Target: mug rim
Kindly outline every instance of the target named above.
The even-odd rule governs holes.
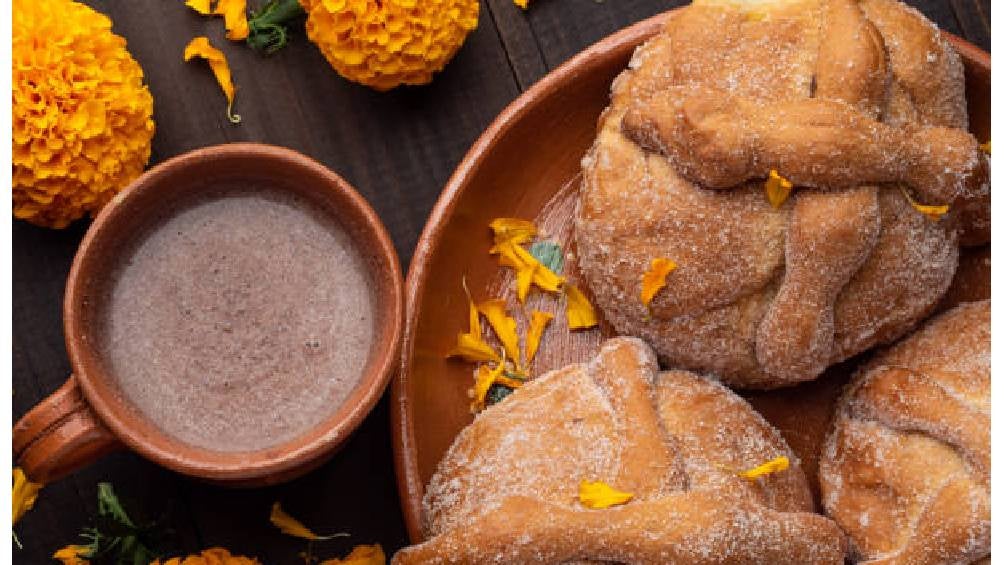
[[[221,482],[275,483],[319,464],[345,441],[373,409],[390,381],[401,345],[404,320],[403,278],[398,256],[387,230],[371,206],[346,180],[316,160],[291,149],[259,143],[228,143],[195,149],[163,161],[143,173],[118,194],[97,214],[78,247],[67,279],[63,305],[65,341],[71,367],[88,404],[115,436],[132,450],[165,467],[184,474]],[[376,308],[373,343],[369,358],[354,388],[331,414],[290,440],[254,451],[217,451],[188,444],[169,435],[120,394],[111,376],[93,360],[101,357],[88,338],[94,334],[94,325],[83,318],[83,303],[88,297],[86,279],[93,275],[93,258],[117,251],[102,239],[127,217],[126,203],[156,188],[186,168],[212,162],[252,159],[265,163],[284,171],[294,168],[323,187],[326,198],[339,204],[337,213],[327,210],[327,216],[353,227],[346,230],[352,242],[365,258]]]

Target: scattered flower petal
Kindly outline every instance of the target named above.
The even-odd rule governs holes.
[[[325,536],[319,536],[313,532],[303,524],[282,510],[280,503],[278,501],[273,504],[270,515],[270,522],[279,529],[283,533],[291,536],[309,540],[319,540],[330,539],[336,537],[347,537],[349,534],[342,533],[338,533]]]
[[[220,87],[223,91],[227,99],[227,117],[233,123],[239,123],[241,120],[240,116],[232,113],[232,108],[235,95],[235,88],[232,82],[230,68],[223,53],[211,45],[207,37],[200,36],[191,40],[184,50],[184,60],[189,61],[195,57],[206,59]]]
[[[666,286],[666,276],[677,268],[677,264],[672,260],[665,258],[656,258],[651,261],[649,268],[644,274],[642,278],[642,285],[640,295],[640,299],[645,306],[648,306],[658,292]]]
[[[224,16],[224,19],[227,39],[234,41],[239,41],[247,38],[249,30],[246,14],[246,0],[219,0],[212,14]]]
[[[765,189],[768,200],[774,209],[779,209],[789,197],[793,187],[792,183],[780,175],[776,170],[772,169],[770,172],[769,177],[765,184]]]
[[[448,353],[446,357],[461,357],[469,361],[476,362],[493,361],[500,362],[501,358],[493,348],[482,339],[482,332],[480,322],[480,315],[478,309],[469,298],[469,332],[458,334],[456,347]]]
[[[23,470],[19,467],[13,467],[13,486],[12,491],[13,513],[12,524],[16,524],[23,515],[34,506],[38,493],[43,485],[29,481]]]
[[[512,268],[516,271],[517,285],[517,295],[521,303],[525,301],[531,283],[548,292],[558,292],[564,282],[564,278],[559,276],[543,265],[524,248],[510,241],[504,241],[496,246],[499,255],[501,264]]]
[[[342,559],[329,559],[321,562],[319,565],[386,565],[386,557],[380,544],[372,545],[359,545],[353,548],[350,554]]]
[[[569,284],[565,284],[565,293],[567,298],[566,305],[566,317],[569,329],[581,329],[590,328],[596,326],[598,322],[596,312],[587,298],[576,286]]]
[[[908,201],[912,207],[933,221],[937,221],[943,216],[948,213],[950,209],[949,205],[926,205],[916,202],[905,188],[900,184],[900,189],[904,196]]]
[[[490,253],[494,254],[498,253],[497,247],[504,242],[510,242],[516,245],[521,245],[530,241],[537,235],[537,227],[531,222],[526,220],[514,218],[496,218],[489,224],[494,233],[494,240],[495,246],[491,248]]]
[[[520,367],[519,341],[517,331],[517,324],[514,318],[510,317],[507,312],[505,299],[490,299],[478,305],[478,310],[485,316],[505,350],[507,355],[516,365]]]
[[[543,334],[547,326],[553,318],[553,314],[536,310],[531,311],[531,317],[525,341],[526,357],[526,361],[527,365],[532,362],[538,349]]]
[[[500,363],[493,369],[486,364],[479,365],[475,379],[475,385],[471,393],[472,397],[472,401],[470,407],[472,413],[477,413],[484,409],[486,405],[486,398],[489,390],[499,376],[503,375],[504,370],[504,365]]]
[[[52,558],[59,561],[64,565],[89,565],[88,557],[90,549],[86,546],[80,545],[68,545],[56,551],[52,556]]]
[[[633,498],[633,494],[617,490],[606,484],[598,481],[594,482],[583,480],[580,483],[578,497],[580,502],[585,506],[592,509],[602,509],[627,503]]]
[[[979,145],[980,150],[981,150],[988,155],[992,154],[991,153],[991,140],[988,139],[986,142]]]
[[[202,15],[212,15],[211,0],[186,0],[185,5],[191,8],[198,13]]]
[[[514,4],[524,10],[528,9],[529,0],[514,0]]]
[[[783,472],[789,468],[789,459],[785,456],[780,456],[755,467],[738,473],[740,477],[749,480],[754,480],[760,477],[775,473]]]

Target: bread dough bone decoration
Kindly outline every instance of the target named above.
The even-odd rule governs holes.
[[[669,15],[664,30],[637,50],[630,66],[613,84],[610,105],[601,117],[598,137],[583,162],[583,179],[575,229],[581,270],[605,316],[619,333],[645,337],[669,365],[716,373],[732,386],[767,389],[813,379],[830,365],[903,335],[931,311],[950,283],[957,264],[958,245],[985,243],[989,234],[989,160],[967,128],[962,62],[940,32],[918,12],[894,0],[703,1]],[[654,257],[667,257],[679,265],[649,305],[636,300],[642,272]],[[790,197],[775,209],[764,195],[765,178],[780,176],[795,186]],[[942,217],[926,217],[920,203],[948,208]]]

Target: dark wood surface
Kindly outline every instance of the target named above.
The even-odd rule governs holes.
[[[489,122],[508,102],[574,53],[619,28],[685,2],[644,0],[538,0],[524,13],[508,0],[483,1],[479,25],[453,60],[430,85],[378,93],[340,78],[301,32],[293,34],[290,46],[271,58],[261,58],[242,45],[225,41],[220,20],[199,17],[177,0],[87,0],[89,4],[112,17],[115,31],[127,39],[130,50],[145,70],[155,102],[156,133],[151,164],[197,147],[233,141],[258,141],[290,147],[310,155],[344,176],[371,202],[390,231],[405,269],[428,213],[454,166]],[[138,517],[155,518],[166,512],[177,550],[188,552],[219,545],[268,563],[297,563],[304,543],[280,534],[267,522],[271,502],[279,500],[289,512],[319,532],[345,531],[352,537],[316,545],[315,553],[327,557],[345,553],[354,544],[380,542],[389,554],[407,542],[394,483],[387,395],[341,452],[317,471],[285,485],[255,490],[234,490],[211,486],[168,472],[129,452],[119,452],[62,481],[44,487],[36,506],[16,528],[25,548],[14,552],[15,563],[46,563],[55,549],[79,541],[77,533],[95,514],[97,482],[110,481]],[[13,416],[15,420],[64,381],[70,370],[63,343],[61,305],[66,273],[88,222],[82,221],[61,232],[13,222]],[[944,29],[990,50],[990,0],[909,0]],[[235,110],[244,117],[238,127],[226,121],[223,98],[205,65],[182,63],[183,46],[195,35],[206,35],[228,55],[238,89]]]

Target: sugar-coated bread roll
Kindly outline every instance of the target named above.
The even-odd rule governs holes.
[[[950,564],[979,562],[990,554],[990,301],[963,304],[935,318],[911,336],[873,357],[852,381],[840,403],[820,464],[821,491],[826,509],[850,537],[853,555],[870,564]]]
[[[593,361],[553,371],[532,381],[478,415],[455,439],[428,485],[424,500],[425,542],[398,552],[393,562],[400,565],[416,563],[547,563],[611,562],[637,564],[769,563],[778,564],[844,563],[845,539],[834,522],[813,512],[808,485],[796,459],[778,432],[743,400],[722,385],[685,371],[660,372],[650,347],[633,337],[608,340]],[[635,496],[626,504],[600,509],[586,508],[577,497],[582,480],[599,481]],[[791,458],[790,468],[752,480],[739,473],[781,456]]]
[[[593,146],[585,157],[575,231],[579,268],[606,320],[621,334],[645,338],[667,365],[715,374],[732,387],[773,388],[813,379],[829,366],[904,335],[932,311],[949,285],[958,262],[959,244],[985,241],[989,222],[988,160],[968,131],[963,69],[959,57],[936,27],[915,10],[893,0],[699,0],[669,16],[662,32],[637,49],[629,68],[616,79]],[[640,299],[644,274],[656,258],[671,259],[677,266],[648,305]],[[765,181],[773,169],[795,185],[789,198],[775,209],[765,195]],[[949,206],[947,214],[934,221],[913,207],[910,201]]]

